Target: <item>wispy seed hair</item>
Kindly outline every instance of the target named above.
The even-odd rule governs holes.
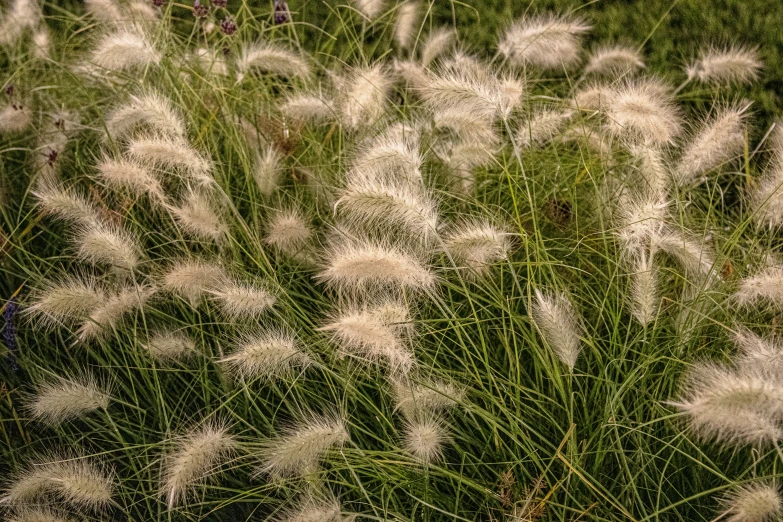
[[[296,507],[285,512],[278,520],[278,522],[343,522],[353,519],[343,517],[340,504],[336,499],[330,498],[307,498]]]
[[[734,45],[726,48],[710,47],[702,50],[698,58],[686,67],[686,72],[689,78],[698,80],[707,84],[721,86],[750,83],[757,79],[763,65],[755,48],[738,45]]]
[[[240,81],[253,69],[289,78],[307,78],[310,74],[310,64],[298,53],[279,45],[267,42],[257,42],[243,47],[236,62],[238,77]]]
[[[561,110],[549,108],[540,108],[531,114],[526,120],[521,122],[517,138],[517,144],[520,148],[539,147],[546,145],[561,133],[570,122],[575,114],[571,109]]]
[[[737,364],[741,368],[777,376],[783,376],[783,339],[777,336],[771,337],[762,337],[741,326],[734,335],[734,341],[741,351],[737,358]]]
[[[652,262],[651,256],[641,253],[635,257],[633,264],[633,271],[631,275],[631,314],[640,324],[644,326],[649,324],[654,321],[657,316],[660,304],[659,291],[659,274],[658,270]]]
[[[183,232],[201,240],[221,243],[226,240],[229,233],[228,228],[211,197],[205,190],[189,188],[188,193],[179,207],[171,207],[170,210]]]
[[[96,166],[98,178],[108,186],[114,189],[124,189],[137,196],[147,196],[156,202],[162,202],[166,199],[162,185],[149,170],[132,162],[123,159],[115,160],[106,157]]]
[[[769,266],[761,269],[756,274],[745,277],[740,281],[739,286],[733,295],[733,299],[738,305],[747,307],[762,304],[770,305],[776,308],[783,308],[783,268],[776,266]]]
[[[97,308],[103,305],[107,298],[105,290],[98,285],[94,277],[90,276],[70,275],[65,275],[58,279],[45,282],[42,288],[34,292],[32,302],[24,312],[33,316],[45,327],[51,327],[63,323],[85,319]]]
[[[529,65],[546,70],[558,70],[574,66],[580,59],[582,50],[581,41],[581,35],[592,28],[583,20],[575,17],[546,14],[526,17],[514,23],[507,31],[499,44],[499,51],[512,63],[519,66]]]
[[[161,330],[154,333],[150,336],[144,344],[144,347],[151,357],[161,362],[166,362],[179,360],[196,353],[196,346],[194,341],[182,332],[168,331]]]
[[[72,519],[68,518],[65,514],[59,511],[53,510],[47,507],[26,507],[15,511],[15,513],[11,514],[7,522],[72,522]]]
[[[630,80],[611,89],[604,108],[607,122],[606,129],[611,135],[633,143],[641,143],[649,145],[661,145],[672,144],[682,130],[680,113],[668,88],[658,80],[653,79]]]
[[[375,19],[385,8],[385,0],[352,0],[358,10],[363,16],[369,20]]]
[[[591,74],[614,77],[621,77],[646,67],[642,56],[639,51],[633,48],[620,45],[609,45],[599,47],[592,52],[588,62],[584,70],[586,74]]]
[[[387,104],[387,94],[392,82],[382,64],[377,64],[372,66],[354,68],[343,82],[343,89],[339,109],[343,125],[349,130],[354,131],[364,127],[369,127],[383,117]]]
[[[209,291],[220,287],[230,280],[227,273],[221,266],[198,260],[181,260],[172,264],[163,275],[162,282],[163,288],[186,299],[194,309],[198,306],[203,296]]]
[[[397,19],[395,27],[395,40],[398,46],[402,49],[407,49],[411,46],[416,30],[416,26],[419,18],[420,4],[415,0],[406,0],[398,6],[397,15]]]
[[[268,309],[275,304],[275,297],[264,287],[257,285],[232,281],[218,286],[209,292],[218,305],[223,315],[230,320],[258,318],[266,313]]]
[[[127,286],[116,291],[108,296],[106,300],[93,311],[77,331],[77,336],[80,341],[85,342],[99,337],[105,334],[108,330],[113,328],[128,314],[143,307],[149,298],[153,296],[156,290],[153,286]]]
[[[404,449],[419,462],[426,465],[433,464],[442,459],[445,445],[449,439],[445,421],[440,417],[433,415],[426,415],[419,418],[411,419],[406,419],[404,430]]]
[[[310,242],[313,236],[313,231],[311,225],[304,217],[299,209],[292,208],[277,211],[272,215],[267,226],[267,230],[264,242],[286,255],[291,256],[295,256],[302,252]]]
[[[456,38],[456,33],[453,29],[445,27],[435,29],[429,34],[422,47],[420,62],[424,67],[428,67],[435,59],[451,50]]]
[[[261,150],[256,156],[253,175],[257,185],[262,195],[269,197],[276,191],[282,182],[283,174],[283,156],[274,146],[270,145]]]
[[[720,500],[724,510],[721,517],[728,522],[773,522],[783,516],[783,500],[776,482],[757,482],[734,487]]]
[[[133,160],[144,166],[153,168],[176,169],[184,175],[193,179],[202,184],[209,184],[213,182],[211,175],[212,166],[211,162],[183,140],[165,137],[144,137],[130,140],[128,144],[128,153]]]
[[[184,121],[181,116],[172,106],[171,102],[160,94],[153,92],[149,92],[136,96],[132,96],[130,101],[116,108],[105,121],[108,133],[114,140],[119,139],[141,126],[169,137],[184,138],[186,133]]]
[[[55,184],[46,183],[40,185],[34,193],[38,204],[44,213],[55,216],[70,222],[84,224],[97,222],[99,219],[97,210],[92,202],[74,190],[67,191],[63,188]]]
[[[278,379],[290,376],[297,369],[305,368],[311,364],[311,359],[308,354],[301,349],[297,340],[293,335],[283,330],[275,329],[244,334],[236,341],[237,349],[228,356],[220,360],[221,363],[227,364],[231,372],[246,379]]]
[[[496,262],[506,259],[512,246],[512,238],[510,234],[495,226],[485,219],[466,219],[454,226],[443,235],[443,247],[458,266],[467,268],[470,277],[483,277],[489,273],[489,267]]]
[[[457,405],[465,397],[465,390],[451,383],[440,381],[428,381],[417,383],[407,379],[391,379],[392,392],[395,400],[395,410],[400,412],[406,419],[410,420],[441,412]]]
[[[330,449],[341,447],[350,440],[345,418],[337,414],[316,415],[312,414],[307,418],[297,422],[282,430],[281,434],[266,441],[264,447],[259,453],[262,463],[259,469],[259,474],[267,474],[274,478],[304,476],[316,472],[322,459]]]
[[[94,376],[86,374],[81,376],[67,377],[62,377],[38,385],[35,393],[28,404],[27,409],[32,417],[47,424],[56,425],[82,416],[90,412],[101,409],[105,410],[109,407],[110,395],[105,386],[100,384]]]
[[[137,30],[125,28],[106,35],[99,41],[91,56],[92,63],[106,69],[116,71],[147,67],[159,64],[161,56],[144,34]]]
[[[28,107],[17,104],[9,105],[0,110],[0,134],[7,134],[20,133],[26,131],[32,123],[32,112]]]
[[[745,143],[745,136],[744,129],[747,110],[750,104],[740,105],[736,104],[718,108],[712,117],[705,121],[702,127],[687,145],[675,170],[678,176],[680,185],[686,185],[694,182],[697,177],[742,154]]]
[[[535,324],[542,336],[559,360],[567,367],[569,371],[573,371],[576,361],[581,349],[581,338],[582,328],[580,319],[575,310],[568,295],[563,292],[545,294],[536,289],[532,312]]]
[[[203,482],[210,476],[216,474],[236,447],[236,439],[229,433],[226,425],[214,422],[208,422],[194,429],[175,440],[172,448],[164,458],[164,466],[161,481],[161,493],[166,499],[169,509],[185,498],[188,490]]]
[[[140,249],[135,238],[125,230],[117,226],[101,222],[98,222],[82,226],[75,236],[75,243],[77,250],[77,256],[84,261],[95,264],[103,264],[116,269],[130,271],[135,269],[139,264],[141,257]]]
[[[283,103],[280,108],[281,112],[288,117],[296,121],[318,124],[327,123],[336,119],[335,109],[330,102],[321,95],[304,93],[297,93],[288,97]]]
[[[399,248],[372,241],[360,241],[344,239],[333,243],[327,252],[325,267],[316,277],[330,286],[345,291],[369,289],[373,287],[401,287],[416,291],[433,291],[438,279],[429,266],[425,265],[415,256]]]

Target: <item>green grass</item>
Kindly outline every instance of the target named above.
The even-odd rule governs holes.
[[[437,298],[416,300],[416,354],[425,375],[451,380],[467,388],[467,398],[447,416],[451,437],[443,462],[423,469],[399,449],[403,423],[389,393],[384,371],[342,360],[318,328],[335,305],[335,296],[312,279],[316,271],[273,253],[261,238],[272,209],[294,201],[306,208],[325,242],[333,208],[303,180],[312,174],[327,188],[338,187],[357,140],[336,126],[294,129],[283,145],[288,151],[285,186],[270,199],[260,195],[250,172],[252,159],[234,118],[261,115],[259,129],[274,141],[281,95],[302,85],[260,75],[238,83],[190,68],[181,59],[181,49],[200,43],[237,52],[241,41],[260,37],[295,41],[325,69],[392,57],[390,16],[365,29],[354,12],[330,2],[290,0],[296,25],[273,28],[268,5],[229,3],[241,29],[232,39],[215,34],[204,42],[187,11],[174,3],[165,8],[174,20],[155,31],[156,43],[167,52],[160,66],[126,76],[112,89],[83,80],[64,65],[90,45],[98,30],[75,3],[46,3],[45,10],[56,43],[50,62],[31,59],[26,43],[0,52],[3,82],[14,85],[38,114],[64,109],[79,111],[84,126],[57,161],[66,184],[90,192],[107,215],[140,236],[148,258],[138,277],[154,277],[169,260],[194,254],[219,259],[238,276],[263,279],[280,300],[264,323],[289,325],[317,362],[297,378],[274,382],[237,383],[215,363],[247,325],[226,322],[209,303],[193,311],[184,301],[162,294],[99,342],[75,345],[71,328],[44,329],[18,316],[19,373],[2,366],[0,396],[0,477],[22,468],[34,454],[77,446],[107,462],[117,473],[115,505],[102,515],[82,515],[89,520],[271,520],[294,503],[306,485],[295,479],[280,484],[250,477],[257,464],[247,456],[301,410],[341,409],[348,415],[351,443],[327,457],[320,478],[360,520],[503,520],[514,505],[538,504],[546,511],[540,520],[710,521],[719,513],[715,498],[735,484],[783,475],[776,451],[733,450],[698,441],[666,402],[677,397],[681,375],[697,359],[727,360],[735,350],[729,336],[738,323],[773,333],[778,317],[765,309],[738,312],[727,299],[741,277],[782,246],[779,235],[755,231],[741,195],[764,165],[765,153],[725,167],[698,188],[673,194],[676,222],[715,249],[715,269],[728,275],[721,284],[688,297],[696,282],[669,260],[662,266],[662,309],[656,321],[643,328],[628,313],[629,276],[600,197],[602,179],[627,175],[629,159],[621,153],[607,163],[581,144],[555,144],[523,154],[521,165],[507,141],[492,167],[478,170],[475,192],[466,198],[444,189],[445,167],[430,157],[424,171],[447,220],[465,214],[498,215],[516,235],[514,253],[479,284],[465,280],[444,255],[434,260],[442,280]],[[766,65],[760,83],[728,92],[689,86],[677,97],[687,114],[701,114],[716,98],[745,96],[755,102],[747,149],[751,153],[780,109],[783,4],[755,1],[711,2],[649,0],[644,2],[438,2],[423,32],[456,19],[462,47],[491,60],[499,32],[514,18],[529,10],[577,10],[595,25],[587,44],[617,39],[642,46],[650,71],[677,85],[685,78],[680,66],[706,42],[739,40],[757,46]],[[167,94],[186,118],[191,143],[214,159],[220,201],[231,227],[231,240],[222,247],[186,239],[167,216],[145,201],[107,191],[90,180],[101,150],[120,151],[121,144],[102,142],[102,116],[129,94],[150,86]],[[71,227],[43,215],[34,204],[36,132],[0,137],[0,295],[26,304],[41,282],[82,266],[72,255]],[[159,463],[168,438],[208,418],[226,419],[241,442],[238,454],[212,482],[182,506],[169,512],[158,492]],[[43,378],[88,368],[111,380],[113,401],[108,409],[50,428],[30,420],[24,408],[26,397]],[[582,352],[572,375],[554,357],[529,318],[535,289],[563,289],[570,292],[585,324]],[[198,341],[201,353],[190,362],[163,367],[145,355],[142,346],[148,332],[162,326],[185,331]],[[532,94],[564,97],[574,77],[532,75]],[[392,100],[412,112],[419,102],[397,89]],[[568,202],[568,216],[553,214],[554,202]],[[689,311],[695,312],[679,328],[675,322]]]

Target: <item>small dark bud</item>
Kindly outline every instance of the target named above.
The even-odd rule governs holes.
[[[165,1],[166,0],[151,0],[152,6],[158,8],[162,7],[164,5]]]
[[[226,8],[227,4],[227,0],[213,0],[212,2],[214,7],[217,8]]]
[[[11,97],[14,95],[15,89],[13,85],[8,85],[5,89],[4,91],[7,96]]]
[[[55,150],[51,150],[46,154],[47,162],[48,166],[53,166],[54,164],[57,160],[58,156],[58,152]]]
[[[10,370],[15,373],[19,370],[17,362],[18,352],[18,347],[16,341],[16,329],[15,320],[20,308],[12,297],[6,304],[3,314],[5,324],[2,333],[3,340],[8,350],[7,363]]]
[[[273,18],[274,25],[281,25],[290,22],[290,12],[287,4],[285,0],[275,0],[274,5],[274,20]]]
[[[204,18],[208,15],[209,11],[209,7],[201,4],[199,0],[195,0],[192,10],[194,17],[199,19]]]
[[[220,29],[225,35],[230,36],[234,34],[237,29],[237,25],[230,17],[226,17],[220,24]]]

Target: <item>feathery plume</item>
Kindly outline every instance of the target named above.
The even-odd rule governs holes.
[[[734,84],[744,84],[751,83],[758,78],[759,72],[763,65],[759,58],[757,49],[735,45],[725,48],[710,47],[701,51],[699,57],[686,67],[686,73],[689,79],[695,79],[703,83],[719,86],[726,86]]]
[[[553,294],[545,294],[536,289],[536,299],[533,305],[532,314],[535,325],[546,342],[565,366],[572,372],[580,351],[582,327],[580,323],[579,317],[574,309],[570,299],[564,292]]]
[[[406,0],[398,7],[397,20],[395,30],[395,40],[398,46],[402,49],[407,49],[411,46],[413,37],[415,36],[416,26],[419,16],[420,6],[416,0]]]
[[[37,0],[12,0],[5,11],[5,15],[3,20],[0,24],[0,45],[9,45],[15,43],[24,33],[27,29],[33,29],[41,24],[43,15],[41,7]]]
[[[274,213],[268,223],[266,236],[264,242],[286,255],[294,257],[301,253],[309,244],[313,236],[313,232],[310,225],[305,219],[302,214],[298,209],[291,208],[278,211]]]
[[[275,298],[265,289],[256,285],[235,282],[231,281],[217,287],[209,292],[217,303],[222,313],[230,320],[259,318],[275,303]]]
[[[769,378],[760,373],[748,370],[739,371],[716,364],[703,362],[695,364],[685,379],[680,400],[671,404],[686,414],[690,429],[703,440],[711,439],[731,445],[742,445],[751,444],[762,446],[777,443],[783,436],[779,423],[783,418],[783,388],[777,380]]]
[[[113,328],[128,314],[144,306],[145,302],[156,292],[155,288],[147,286],[128,286],[109,296],[99,307],[95,308],[77,332],[78,339],[83,342],[99,337],[108,330]]]
[[[123,229],[107,223],[95,222],[81,227],[75,238],[75,242],[77,249],[77,255],[81,260],[94,264],[103,264],[116,269],[130,271],[134,270],[139,264],[141,255],[135,238]]]
[[[385,362],[392,373],[407,373],[413,368],[415,361],[412,351],[405,343],[405,327],[409,322],[409,310],[403,303],[391,300],[374,304],[359,306],[355,305],[349,306],[331,318],[329,323],[318,329],[330,334],[334,343],[338,345],[341,355],[349,355],[370,363]]]
[[[310,67],[308,63],[300,54],[279,45],[267,42],[257,42],[243,47],[236,63],[238,81],[242,80],[247,73],[254,69],[288,78],[307,78],[310,74]]]
[[[783,132],[777,132],[777,139],[780,143],[774,145],[775,155],[756,185],[749,195],[750,207],[753,211],[752,218],[759,226],[765,226],[771,229],[779,228],[783,223]]]
[[[321,124],[330,122],[335,119],[335,110],[329,101],[324,99],[321,95],[302,93],[295,93],[288,97],[283,103],[280,108],[282,113],[293,120],[315,124]]]
[[[479,120],[493,120],[498,116],[503,114],[508,102],[503,92],[499,81],[490,74],[483,65],[479,68],[471,67],[458,68],[450,68],[439,75],[430,74],[428,84],[418,92],[426,104],[435,113],[448,111],[464,113],[466,117],[472,117],[474,121]]]
[[[99,67],[114,71],[121,71],[157,65],[161,61],[161,56],[146,37],[137,30],[129,29],[120,29],[103,37],[92,52],[91,61]]]
[[[422,48],[420,62],[422,66],[427,67],[437,58],[450,50],[454,44],[456,36],[455,31],[450,28],[442,27],[432,31],[426,39]]]
[[[84,224],[97,223],[99,219],[97,210],[89,200],[80,194],[74,191],[67,191],[55,184],[43,183],[38,188],[33,194],[36,198],[38,204],[46,215],[52,215],[64,220],[75,223]]]
[[[164,191],[160,183],[149,170],[126,160],[115,160],[105,157],[96,167],[98,175],[98,179],[102,181],[108,186],[115,189],[124,189],[137,196],[148,195],[153,201],[160,202],[165,201]]]
[[[571,101],[573,107],[581,111],[601,111],[606,107],[610,100],[612,92],[609,86],[601,84],[589,84],[575,92]]]
[[[216,474],[235,448],[236,442],[233,436],[229,434],[227,426],[212,422],[194,429],[175,440],[175,444],[164,458],[164,466],[161,479],[161,493],[166,499],[169,509],[186,497],[188,490],[204,482],[209,476]]]
[[[0,134],[20,133],[26,131],[32,123],[32,112],[28,107],[17,104],[11,104],[0,110]]]
[[[208,73],[220,76],[229,76],[228,66],[222,53],[215,52],[214,50],[202,47],[193,51],[192,58],[196,65]]]
[[[620,196],[618,212],[619,216],[619,224],[617,235],[624,247],[632,251],[642,246],[649,245],[653,239],[662,236],[668,213],[668,201],[662,200],[655,194],[646,194],[639,197]]]
[[[308,354],[301,350],[296,339],[291,334],[281,330],[269,330],[246,334],[236,341],[237,348],[233,353],[219,361],[228,365],[231,372],[246,379],[264,379],[268,380],[284,378],[290,376],[298,368],[305,368],[310,365],[312,361]]]
[[[776,337],[764,338],[741,326],[734,336],[735,343],[742,351],[737,360],[739,368],[767,374],[777,377],[783,375],[783,339]]]
[[[198,239],[220,243],[224,241],[229,234],[228,227],[219,213],[211,197],[202,190],[196,190],[189,188],[188,193],[180,207],[171,207],[171,211],[182,231]]]
[[[660,145],[671,144],[681,131],[681,123],[680,114],[667,87],[657,80],[646,79],[626,82],[609,90],[607,102],[604,107],[607,119],[606,130],[613,136],[635,143],[642,143],[648,145]]]
[[[75,506],[98,510],[106,507],[112,502],[113,488],[113,477],[100,465],[84,457],[64,459],[45,466],[50,475],[49,480],[53,491],[66,502]]]
[[[350,440],[350,435],[347,429],[346,420],[337,414],[319,415],[313,415],[284,429],[280,435],[267,441],[260,453],[262,464],[259,470],[259,474],[268,474],[274,478],[279,478],[293,476],[302,476],[314,473],[318,470],[319,462],[331,448],[338,448]]]
[[[540,108],[532,113],[525,121],[521,122],[517,138],[517,145],[521,148],[536,147],[540,147],[545,145],[552,141],[558,134],[562,133],[564,129],[570,122],[574,116],[574,112],[570,109],[562,110],[544,108]]]
[[[8,505],[23,505],[27,504],[46,493],[51,486],[51,473],[44,466],[30,466],[26,471],[16,474],[13,481],[9,482],[4,489],[4,494],[0,499],[0,503]]]
[[[465,394],[464,390],[450,383],[438,381],[434,381],[419,383],[413,383],[406,379],[392,379],[391,384],[395,402],[395,410],[400,412],[408,420],[425,417],[429,414],[438,413],[453,407],[463,400]]]
[[[35,394],[27,406],[28,411],[32,417],[50,425],[56,425],[82,416],[87,413],[101,409],[105,410],[109,407],[110,394],[91,374],[77,377],[61,378],[37,386]]]
[[[72,519],[69,518],[64,514],[57,511],[42,507],[29,507],[16,511],[7,522],[72,522]]]
[[[660,148],[642,145],[629,145],[628,151],[636,164],[646,190],[643,197],[650,198],[650,201],[665,201],[670,188],[672,177],[669,167]]]
[[[163,288],[184,298],[194,308],[198,307],[204,294],[226,284],[230,279],[222,267],[197,260],[180,260],[172,265],[164,275],[162,284]]]
[[[659,307],[658,284],[658,274],[657,270],[652,262],[652,256],[648,257],[645,253],[641,253],[635,257],[631,277],[631,314],[641,325],[645,326],[654,321],[657,316]]]
[[[783,499],[775,482],[758,483],[736,486],[720,500],[724,510],[720,517],[729,522],[773,522],[783,516]]]
[[[443,235],[443,248],[459,267],[464,267],[468,269],[468,275],[478,278],[486,276],[492,264],[507,258],[512,246],[511,235],[494,226],[487,220],[472,219],[464,221],[454,226]]]
[[[96,280],[92,277],[83,277],[71,275],[66,275],[60,280],[46,282],[43,288],[34,293],[33,302],[27,309],[26,313],[33,315],[47,328],[59,324],[75,320],[82,320],[86,318],[97,308],[104,304],[107,298],[104,290],[98,286]]]
[[[326,498],[324,499],[311,497],[302,502],[299,506],[286,512],[279,520],[279,522],[347,522],[353,518],[343,517],[341,513],[341,507],[337,500],[332,498]]]
[[[326,267],[315,277],[330,286],[343,290],[364,290],[376,286],[386,287],[391,286],[398,286],[417,291],[433,291],[438,279],[428,266],[423,265],[420,260],[411,254],[399,248],[371,241],[345,240],[334,243],[326,253]]]
[[[384,180],[391,181],[405,181],[410,184],[421,185],[421,168],[424,160],[419,150],[419,144],[413,130],[408,130],[395,135],[390,127],[386,131],[362,144],[346,177],[349,184],[355,181],[359,183],[371,183]]]
[[[106,125],[109,136],[115,139],[119,139],[136,129],[142,126],[166,136],[177,138],[184,138],[186,134],[185,125],[181,117],[174,109],[168,99],[155,92],[150,92],[137,96],[131,96],[130,101],[115,109],[106,120]]]
[[[372,126],[376,122],[384,115],[387,102],[387,94],[392,82],[382,65],[378,64],[370,67],[360,67],[353,69],[344,81],[339,109],[343,125],[349,130],[354,131],[364,127]]]
[[[268,197],[272,195],[281,184],[283,172],[283,155],[273,146],[271,145],[266,147],[263,151],[256,154],[253,176],[261,194]]]
[[[675,170],[679,178],[679,185],[686,185],[695,181],[697,177],[740,155],[744,149],[745,141],[744,125],[749,104],[743,106],[733,105],[719,108],[713,116],[704,122],[701,128],[686,147]]]
[[[438,229],[439,216],[436,203],[423,191],[402,183],[391,183],[380,180],[352,180],[334,204],[334,213],[343,217],[347,224],[357,225],[361,228],[368,229],[375,227],[386,229],[390,227],[408,233],[426,243],[432,238]]]
[[[610,45],[608,46],[601,46],[593,51],[585,68],[585,74],[591,74],[615,77],[622,77],[637,71],[646,67],[640,52],[633,48],[620,45]]]
[[[369,20],[373,20],[384,10],[385,4],[385,0],[352,0],[356,7],[356,8],[363,16]]]
[[[675,258],[688,273],[698,276],[706,276],[713,275],[714,259],[711,251],[706,245],[694,238],[690,238],[671,231],[667,230],[662,233],[652,238],[652,246],[655,250],[660,249]]]
[[[783,267],[773,266],[762,268],[762,269],[754,275],[748,276],[741,280],[739,287],[733,296],[733,299],[738,305],[746,307],[759,304],[769,305],[778,308],[783,307]]]
[[[40,26],[33,34],[33,55],[40,60],[46,60],[50,55],[51,40],[49,37],[49,30],[44,26]]]
[[[549,14],[526,17],[514,23],[507,31],[497,49],[512,63],[519,66],[530,65],[546,70],[556,70],[573,66],[579,61],[582,49],[581,44],[581,35],[592,28],[579,18]]]
[[[194,341],[184,333],[178,332],[158,331],[150,336],[148,340],[144,343],[144,347],[151,357],[161,362],[166,362],[179,360],[188,356],[196,352],[196,346]]]
[[[213,182],[211,175],[212,166],[209,160],[204,157],[184,141],[178,139],[158,137],[131,139],[128,144],[128,151],[132,159],[142,165],[153,168],[164,168],[177,169],[202,184],[209,184]]]
[[[396,76],[397,80],[407,88],[414,94],[418,93],[422,89],[426,88],[429,79],[427,75],[426,70],[421,64],[412,60],[403,60],[395,58],[393,62],[393,70]]]
[[[406,420],[404,431],[404,447],[406,451],[418,461],[426,465],[432,464],[443,458],[444,445],[449,439],[446,429],[444,421],[439,417],[432,415],[427,415],[422,418]]]
[[[84,3],[88,13],[100,22],[109,23],[118,22],[122,20],[123,16],[119,7],[114,0],[85,0]]]

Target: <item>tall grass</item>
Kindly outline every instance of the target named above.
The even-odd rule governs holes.
[[[319,23],[284,2],[256,4],[90,1],[87,9],[15,0],[3,14],[4,99],[0,117],[4,364],[0,404],[2,516],[15,520],[701,520],[765,521],[781,516],[782,344],[775,336],[783,295],[779,236],[783,139],[780,128],[759,125],[747,88],[766,73],[754,47],[710,41],[687,61],[656,70],[645,66],[645,42],[600,42],[591,55],[584,44],[592,25],[587,13],[528,12],[506,25],[488,49],[457,45],[461,20],[440,26],[431,1],[318,3]]]

